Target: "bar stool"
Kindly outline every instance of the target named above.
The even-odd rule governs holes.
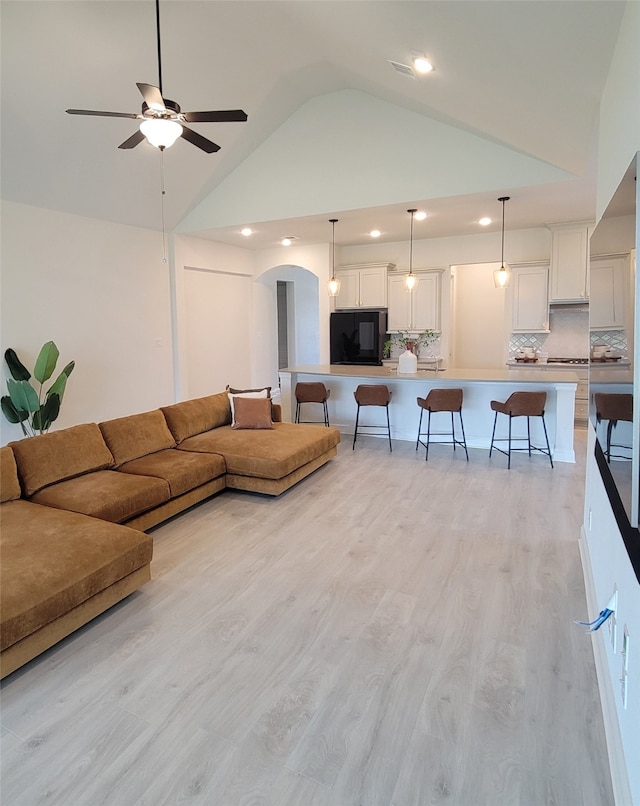
[[[327,401],[330,395],[330,390],[328,390],[322,382],[300,382],[296,384],[295,391],[296,402],[295,423],[305,422],[308,423],[320,423],[320,421],[300,421],[301,404],[305,403],[318,403],[323,405],[324,424],[327,428],[330,425],[328,412]]]
[[[631,446],[611,443],[612,431],[619,421],[633,422],[633,395],[625,393],[595,393],[594,398],[596,410],[596,419],[598,423],[602,420],[608,420],[606,439],[606,447],[605,454],[608,463],[610,463],[612,447],[622,448],[632,451]],[[614,458],[625,459],[631,459],[631,456],[613,455]]]
[[[431,438],[430,426],[432,413],[439,412],[451,412],[451,443],[455,452],[456,445],[463,447],[468,461],[468,454],[461,411],[463,398],[463,389],[431,389],[426,398],[417,397],[417,403],[420,408],[420,417],[416,447],[417,452],[419,443],[426,447],[425,461],[428,460],[429,445]],[[426,432],[421,432],[422,417],[426,409],[428,413],[428,418],[426,435],[427,439],[425,444],[420,438]],[[455,411],[459,414],[462,436],[462,440],[456,439],[454,416]],[[437,432],[435,436],[444,436],[450,432]],[[440,444],[445,441],[437,440]]]
[[[354,450],[358,432],[360,408],[364,406],[381,406],[385,408],[387,424],[386,426],[389,442],[389,448],[392,452],[388,407],[391,397],[391,393],[387,386],[382,384],[372,385],[360,384],[355,390],[354,395],[357,405],[357,410],[354,435],[352,447]],[[385,425],[360,425],[360,428],[379,429],[384,429]]]
[[[496,446],[496,450],[508,456],[508,467],[510,470],[511,452],[518,450],[527,450],[527,448],[512,448],[512,442],[526,441],[528,445],[529,457],[534,449],[548,456],[553,469],[553,465],[544,416],[544,408],[546,400],[546,392],[513,392],[504,403],[496,401],[491,401],[490,405],[495,414],[489,457],[491,457],[495,442],[508,441],[508,451],[504,451]],[[546,449],[531,445],[530,428],[530,420],[532,416],[541,417],[546,441]],[[527,416],[527,438],[512,438],[512,418],[521,416]],[[497,419],[499,413],[507,415],[509,419],[508,439],[495,439],[495,434]]]

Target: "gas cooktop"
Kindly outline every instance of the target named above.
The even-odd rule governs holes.
[[[553,357],[549,357],[547,360],[548,363],[576,364],[584,365],[589,364],[589,358],[575,358]]]

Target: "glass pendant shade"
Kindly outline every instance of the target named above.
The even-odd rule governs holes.
[[[405,283],[408,291],[413,291],[417,280],[416,275],[411,272],[405,276]]]
[[[328,287],[329,295],[333,297],[338,296],[340,289],[341,283],[339,279],[332,277],[329,282]]]
[[[508,286],[510,282],[511,278],[511,271],[508,266],[501,265],[501,268],[497,269],[493,272],[494,279],[494,283],[496,288],[504,288]]]
[[[162,149],[170,147],[181,136],[183,129],[181,125],[176,121],[163,118],[147,118],[140,125],[140,130],[150,144]]]

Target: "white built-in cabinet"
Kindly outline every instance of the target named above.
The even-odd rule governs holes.
[[[416,279],[416,283],[411,293],[407,289],[405,281],[406,274],[396,275],[390,274],[388,278],[388,331],[422,331],[430,329],[439,332],[441,327],[440,322],[440,306],[442,269],[414,272]]]
[[[591,330],[608,330],[625,329],[625,315],[626,293],[629,289],[628,258],[625,254],[612,256],[592,257],[590,265],[590,304],[589,309]]]
[[[336,309],[371,308],[387,308],[387,271],[395,269],[395,264],[383,263],[370,263],[336,268],[336,276],[341,282],[340,291],[336,298]]]
[[[549,332],[549,298],[548,294],[549,280],[549,267],[547,263],[526,263],[511,266],[512,273],[511,292],[512,314],[512,332],[524,332],[528,333],[543,332]]]
[[[589,296],[588,276],[589,258],[589,238],[591,229],[590,222],[577,222],[565,224],[549,225],[552,235],[550,289],[549,298],[551,302],[585,302]]]

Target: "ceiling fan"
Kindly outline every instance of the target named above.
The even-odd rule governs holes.
[[[136,83],[143,98],[142,108],[140,114],[74,109],[66,109],[67,114],[130,118],[142,121],[138,130],[120,145],[120,149],[132,149],[145,139],[162,150],[172,145],[179,136],[207,153],[217,152],[221,147],[183,124],[187,123],[210,122],[245,122],[248,116],[242,109],[193,112],[182,112],[180,106],[174,101],[162,97],[162,74],[160,28],[159,0],[155,0],[156,12],[158,66],[159,82],[157,87],[146,83]]]

